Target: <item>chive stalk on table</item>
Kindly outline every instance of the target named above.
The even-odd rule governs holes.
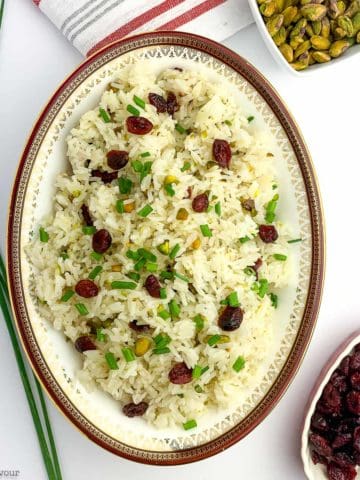
[[[62,476],[54,438],[42,389],[37,379],[34,374],[34,380],[40,406],[40,412],[38,409],[33,390],[27,371],[20,346],[14,326],[10,306],[10,300],[6,277],[6,270],[1,254],[0,257],[0,304],[12,345],[25,393],[33,420],[44,462],[47,474],[49,480],[62,480]],[[0,22],[2,11],[0,6]]]

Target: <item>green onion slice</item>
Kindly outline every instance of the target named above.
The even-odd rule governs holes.
[[[219,202],[218,201],[215,205],[215,212],[220,218],[221,214],[221,203]]]
[[[148,204],[142,208],[142,209],[137,212],[139,216],[140,216],[144,218],[148,216],[153,210],[153,208]]]
[[[207,342],[209,346],[213,346],[217,344],[219,342],[220,338],[221,338],[219,334],[214,334],[216,335],[213,335],[209,338]]]
[[[136,289],[137,286],[136,283],[132,282],[122,281],[114,281],[112,282],[111,283],[111,288],[114,289],[127,289],[132,290]]]
[[[150,152],[144,152],[140,154],[140,157],[145,158],[151,156]]]
[[[250,237],[246,236],[242,237],[239,239],[239,240],[241,244],[243,244],[251,240]]]
[[[157,257],[152,253],[150,251],[143,248],[141,248],[137,251],[140,256],[140,257],[144,258],[149,261],[151,262],[155,262],[157,261]]]
[[[212,232],[208,225],[206,224],[202,225],[200,225],[200,229],[203,236],[206,237],[212,237]]]
[[[197,423],[195,419],[191,419],[184,423],[183,422],[183,426],[184,430],[189,430],[194,428],[197,427]]]
[[[145,101],[139,97],[135,95],[134,94],[133,99],[134,103],[138,106],[143,109],[145,109]]]
[[[111,370],[117,370],[118,368],[117,360],[112,352],[108,352],[106,353],[105,354],[105,358],[108,365]]]
[[[129,272],[125,275],[132,280],[135,280],[133,281],[138,282],[140,279],[140,274],[136,272]]]
[[[122,348],[122,353],[127,363],[131,362],[135,360],[135,356],[133,352],[130,348]]]
[[[275,260],[281,261],[285,261],[287,260],[287,256],[283,254],[276,253],[272,255]]]
[[[133,185],[133,182],[129,179],[126,177],[125,176],[118,178],[118,180],[119,190],[121,194],[129,194]]]
[[[101,261],[103,259],[103,255],[100,253],[93,251],[90,255],[90,257],[96,261]]]
[[[180,172],[184,172],[190,169],[191,167],[191,163],[189,162],[185,162],[183,166],[180,170],[182,171]]]
[[[164,320],[166,320],[171,317],[170,313],[166,310],[165,309],[158,312],[158,316]]]
[[[101,342],[105,342],[106,340],[106,334],[104,334],[101,328],[97,328],[96,331],[96,339]]]
[[[169,310],[172,317],[175,318],[179,317],[180,311],[180,307],[176,301],[177,300],[173,299],[169,302]]]
[[[230,293],[227,298],[228,304],[229,306],[233,307],[237,307],[240,305],[237,293],[235,290],[234,292]]]
[[[88,276],[89,279],[93,280],[100,274],[103,269],[103,267],[101,266],[96,266],[90,273]]]
[[[175,258],[179,252],[181,247],[180,246],[179,244],[176,244],[171,250],[169,254],[169,256],[172,260],[175,259]]]
[[[272,306],[276,309],[278,306],[278,296],[276,294],[272,293],[269,294]]]
[[[83,303],[79,303],[75,304],[75,307],[78,311],[80,315],[87,315],[89,313],[87,308],[86,307]]]
[[[99,110],[99,115],[103,120],[105,123],[109,123],[111,120],[111,119],[107,111],[104,109],[100,107]]]
[[[152,350],[153,354],[157,354],[157,355],[170,353],[170,349],[167,347],[163,347],[165,348],[156,348]]]
[[[96,227],[94,226],[83,226],[82,230],[85,235],[92,235],[96,233]]]
[[[140,116],[140,111],[132,105],[130,104],[128,105],[127,106],[127,111],[133,115],[134,116]]]
[[[76,293],[72,290],[67,290],[63,295],[60,300],[62,302],[66,302]]]
[[[291,244],[301,242],[302,240],[302,238],[298,238],[296,239],[288,240],[287,244],[288,243]]]
[[[39,237],[41,242],[46,243],[47,243],[49,239],[49,235],[46,230],[42,227],[40,227],[39,230]]]
[[[173,196],[175,195],[175,191],[172,186],[171,184],[168,184],[164,186],[164,188],[167,194],[172,197]]]
[[[200,313],[193,318],[193,320],[195,323],[195,327],[197,332],[200,332],[204,327],[205,320],[203,316]]]
[[[187,283],[191,282],[190,281],[187,277],[177,272],[174,272],[174,276],[178,278]]]
[[[241,356],[239,356],[234,363],[232,367],[235,372],[239,372],[241,370],[245,367],[245,359]]]

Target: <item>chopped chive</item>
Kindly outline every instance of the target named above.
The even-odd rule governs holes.
[[[140,157],[145,158],[151,156],[150,152],[144,152],[140,154]]]
[[[125,275],[132,280],[135,280],[133,281],[138,282],[140,279],[140,274],[136,272],[129,272]]]
[[[187,430],[197,427],[197,423],[196,420],[192,419],[193,420],[188,420],[187,422],[183,423],[183,426],[184,430]]]
[[[139,260],[141,258],[139,253],[137,252],[139,251],[134,251],[129,249],[126,253],[126,257],[135,261]]]
[[[210,237],[212,236],[212,232],[208,225],[206,224],[202,225],[200,225],[200,229],[204,237]]]
[[[267,280],[265,279],[260,279],[259,281],[259,285],[258,294],[260,298],[264,298],[265,294],[268,292],[269,284]]]
[[[135,160],[131,162],[131,165],[135,173],[141,173],[143,169],[143,164],[142,162],[138,160]]]
[[[157,348],[153,349],[152,353],[157,355],[170,353],[170,349],[167,347],[163,347],[165,348]]]
[[[171,184],[166,184],[164,187],[165,190],[168,195],[171,196],[171,197],[175,195],[175,191],[172,186]]]
[[[275,219],[275,211],[277,207],[277,202],[279,198],[279,196],[280,195],[276,194],[271,201],[267,203],[266,210],[265,219],[267,223],[272,223]]]
[[[202,367],[196,364],[192,371],[192,378],[194,379],[199,379],[202,373]]]
[[[132,105],[130,104],[128,105],[127,106],[127,111],[133,115],[134,116],[140,116],[140,111]]]
[[[256,272],[255,271],[252,267],[249,266],[247,267],[243,270],[245,274],[249,276],[254,275],[255,275]]]
[[[194,389],[196,392],[197,393],[204,393],[204,391],[201,386],[197,384],[198,385],[195,385]]]
[[[125,176],[118,178],[118,180],[119,190],[121,194],[129,194],[133,185],[133,182],[129,179],[126,177]]]
[[[251,240],[250,237],[246,236],[242,237],[239,239],[239,240],[241,244],[243,244]]]
[[[96,331],[96,339],[101,342],[105,342],[106,340],[106,334],[103,333],[101,328],[97,328]]]
[[[134,264],[134,268],[136,271],[140,271],[145,265],[146,263],[146,259],[144,258],[140,258],[140,260],[139,260]]]
[[[215,205],[215,212],[220,218],[221,214],[221,203],[219,202],[218,201]]]
[[[185,162],[183,166],[180,170],[182,171],[180,172],[184,172],[190,169],[191,167],[191,163],[189,162]]]
[[[157,261],[157,257],[154,254],[147,250],[143,248],[138,249],[138,251],[141,258],[145,258],[147,260],[151,262],[155,262]]]
[[[250,124],[254,119],[256,117],[252,116],[249,116],[248,118],[247,116],[247,120]]]
[[[49,235],[46,230],[42,227],[40,227],[39,230],[39,237],[41,242],[46,243],[47,243],[49,239]]]
[[[281,261],[285,261],[287,260],[287,256],[283,254],[276,253],[272,255],[275,260]]]
[[[183,134],[187,132],[187,131],[184,127],[177,123],[175,126],[175,129],[181,134]]]
[[[157,348],[162,348],[166,346],[170,343],[171,343],[171,338],[166,334],[159,333],[155,338],[154,336],[154,341],[156,345]]]
[[[106,353],[105,354],[105,358],[108,365],[111,370],[117,370],[118,368],[117,360],[112,352],[108,352]]]
[[[76,306],[75,307],[78,311],[80,315],[87,315],[89,313],[86,307],[83,303],[78,303],[74,305]]]
[[[298,238],[296,239],[290,240],[289,239],[287,243],[291,244],[301,242],[302,240],[302,238]]]
[[[90,257],[96,261],[101,261],[103,259],[103,255],[100,253],[93,251],[90,255]]]
[[[133,282],[121,281],[115,281],[111,282],[111,288],[114,289],[127,289],[132,290],[136,289],[137,284]]]
[[[68,256],[67,252],[62,252],[62,254],[61,252],[59,256],[64,260],[64,261],[69,258],[69,254]]]
[[[219,336],[221,335],[216,334],[214,335],[213,335],[209,338],[207,342],[209,346],[212,346],[216,345],[219,341],[221,337]]]
[[[103,120],[105,123],[109,123],[111,120],[111,119],[107,111],[104,109],[100,107],[99,110],[99,115]]]
[[[94,226],[84,226],[83,225],[82,230],[85,235],[94,235],[92,234],[96,233],[96,227]]]
[[[177,302],[173,299],[169,302],[169,309],[171,316],[171,317],[175,318],[179,317],[180,311],[180,307]]]
[[[239,372],[241,370],[245,367],[245,359],[241,356],[239,356],[234,363],[232,367],[235,372]]]
[[[139,97],[135,95],[134,94],[133,99],[134,103],[138,106],[143,109],[145,109],[145,101]]]
[[[195,327],[197,332],[199,332],[204,328],[204,324],[205,322],[204,318],[200,313],[193,318],[193,320],[195,323]]]
[[[210,367],[208,366],[206,366],[202,368],[201,375],[202,375],[207,371],[208,371]]]
[[[148,216],[153,210],[153,208],[148,204],[142,208],[142,209],[137,212],[139,216],[140,216],[144,218]]]
[[[150,173],[153,162],[152,161],[148,161],[144,163],[143,168],[140,175],[140,181],[141,181]]]
[[[171,316],[169,312],[168,311],[164,309],[159,312],[158,311],[158,316],[165,320],[167,320]]]
[[[100,273],[103,269],[103,267],[101,266],[96,266],[90,273],[88,276],[88,277],[90,280],[94,280]]]
[[[166,271],[162,271],[160,272],[160,276],[162,279],[166,279],[170,280],[174,278],[174,274],[175,273]]]
[[[187,277],[177,272],[174,272],[174,276],[184,281],[184,282],[189,283],[190,281]]]
[[[76,293],[72,290],[67,290],[61,298],[60,301],[62,302],[66,302]]]
[[[237,292],[235,291],[231,293],[230,293],[227,298],[228,302],[228,305],[232,307],[238,307],[240,304],[238,298]]]
[[[276,294],[272,293],[269,294],[272,306],[276,309],[278,306],[278,296]]]
[[[147,262],[145,265],[145,269],[149,272],[156,272],[158,267],[157,263],[151,262]]]
[[[179,244],[176,244],[171,250],[169,254],[169,256],[172,260],[175,259],[175,258],[180,250],[180,248],[181,248]]]
[[[167,295],[166,288],[160,288],[160,298],[162,299],[166,299],[167,297]]]
[[[133,352],[130,348],[122,348],[122,353],[127,363],[131,362],[135,360],[135,356]]]
[[[118,200],[116,203],[116,208],[117,212],[121,214],[124,213],[125,209],[124,211],[124,201],[122,200]]]

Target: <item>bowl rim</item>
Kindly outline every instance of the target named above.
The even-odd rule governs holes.
[[[311,339],[320,307],[324,280],[325,264],[325,237],[323,211],[317,179],[309,152],[298,126],[278,93],[256,68],[245,59],[226,47],[212,40],[193,34],[182,32],[158,31],[144,33],[116,41],[96,52],[77,67],[60,85],[50,99],[36,121],[26,143],[18,165],[9,204],[7,236],[7,266],[12,308],[19,336],[28,359],[33,370],[49,396],[61,413],[89,439],[112,453],[127,459],[151,465],[176,465],[189,463],[207,458],[220,452],[233,445],[253,430],[273,409],[287,389],[299,368]],[[17,232],[20,224],[23,192],[19,189],[28,154],[33,142],[49,112],[56,105],[57,113],[76,87],[72,84],[87,68],[97,61],[106,62],[138,48],[166,45],[192,48],[207,54],[232,68],[256,89],[272,110],[285,131],[297,158],[305,186],[310,212],[312,243],[312,263],[306,302],[302,319],[294,344],[284,365],[269,391],[251,413],[234,427],[213,440],[195,447],[167,452],[152,452],[129,446],[111,437],[89,422],[74,405],[65,406],[55,390],[59,387],[49,368],[44,371],[40,367],[37,359],[43,357],[35,339],[28,337],[25,327],[26,322],[30,322],[22,305],[22,298],[18,297],[16,276],[20,270],[18,236]],[[59,98],[66,91],[64,102],[59,102]],[[37,350],[33,352],[34,344]]]

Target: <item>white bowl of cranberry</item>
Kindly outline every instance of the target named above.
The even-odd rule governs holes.
[[[302,447],[301,451],[305,473],[308,479],[315,480],[353,480],[360,477],[359,467],[360,463],[360,330],[350,336],[333,354],[323,369],[314,387],[307,406],[302,435]]]

